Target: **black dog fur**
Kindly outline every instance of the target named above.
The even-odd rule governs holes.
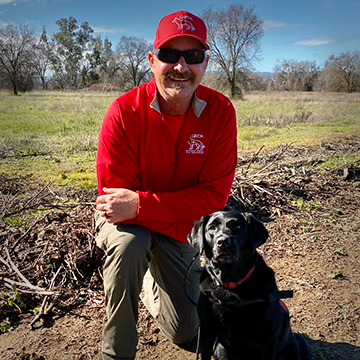
[[[198,303],[198,312],[200,320],[200,348],[202,360],[210,360],[212,355],[218,360],[309,360],[309,355],[306,343],[303,337],[291,331],[288,311],[280,300],[282,293],[278,291],[273,270],[266,264],[256,248],[265,243],[268,237],[268,233],[264,225],[249,213],[242,213],[235,211],[220,211],[210,215],[204,216],[188,235],[188,241],[192,246],[205,253],[205,266],[201,277],[200,286],[201,292]]]

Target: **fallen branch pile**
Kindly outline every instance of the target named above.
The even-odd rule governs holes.
[[[280,146],[275,153],[262,154],[263,147],[248,160],[241,158],[238,166],[228,204],[232,208],[241,211],[250,211],[263,220],[284,213],[291,213],[299,210],[298,201],[303,200],[308,201],[315,200],[321,190],[321,197],[332,196],[334,191],[329,184],[327,178],[335,173],[343,181],[359,178],[359,172],[360,158],[350,163],[346,163],[346,157],[343,165],[319,174],[315,168],[324,161],[323,159],[331,153],[345,152],[349,151],[345,144],[343,149],[326,148],[326,145],[318,151],[309,152],[311,148],[299,147],[293,147],[293,143],[285,146]],[[295,161],[298,156],[308,160]]]
[[[94,204],[75,193],[69,199],[59,195],[47,184],[39,190],[33,189],[26,192],[27,197],[22,196],[22,184],[19,180],[16,194],[4,188],[1,195],[0,238],[1,249],[0,254],[0,288],[3,292],[1,301],[0,318],[5,316],[8,311],[14,307],[20,312],[29,310],[33,307],[37,308],[31,327],[40,319],[47,315],[56,303],[64,309],[70,306],[75,306],[88,298],[94,298],[94,302],[98,304],[101,293],[101,271],[103,254],[96,246],[94,239]],[[34,307],[38,303],[42,303],[40,307]],[[8,300],[16,297],[15,301]]]

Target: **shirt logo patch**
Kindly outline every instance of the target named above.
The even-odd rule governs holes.
[[[198,140],[203,138],[205,137],[201,134],[192,134],[189,139],[188,142],[188,143],[190,146],[188,150],[186,150],[186,153],[191,154],[203,154],[205,146],[201,140]]]
[[[196,31],[195,30],[195,28],[191,22],[191,20],[193,20],[190,16],[186,15],[182,15],[178,17],[175,17],[173,21],[172,22],[178,25],[178,30],[180,30],[184,28],[185,26],[186,30]]]

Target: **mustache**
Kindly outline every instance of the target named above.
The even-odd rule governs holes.
[[[193,81],[195,78],[195,77],[192,73],[188,72],[181,73],[177,71],[171,71],[167,73],[164,76],[165,79],[170,78],[185,79]]]

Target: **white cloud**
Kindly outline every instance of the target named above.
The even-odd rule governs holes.
[[[94,31],[94,33],[102,33],[115,34],[124,32],[124,29],[120,28],[109,28],[111,29],[100,27],[92,27],[92,28]]]
[[[264,30],[268,30],[274,28],[282,28],[287,26],[287,24],[282,22],[277,22],[273,20],[265,20],[264,23]]]
[[[298,46],[321,46],[331,44],[333,41],[331,39],[313,38],[311,39],[294,42],[293,45]]]
[[[17,4],[14,5],[18,5],[18,3],[20,3],[29,2],[32,0],[0,0],[0,6],[3,5],[13,3],[17,3]],[[45,0],[37,0],[40,1],[47,1]]]

